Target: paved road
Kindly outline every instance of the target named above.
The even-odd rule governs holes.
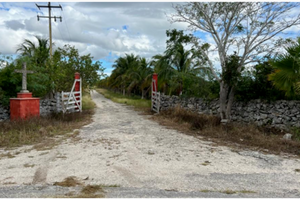
[[[104,187],[106,197],[236,197],[300,197],[300,173],[294,170],[300,168],[300,161],[296,159],[264,154],[252,151],[233,151],[229,148],[224,146],[218,146],[213,143],[183,134],[177,131],[166,128],[148,119],[150,116],[140,115],[130,107],[112,102],[93,90],[92,97],[97,105],[96,113],[93,117],[94,122],[82,128],[77,139],[68,139],[52,149],[43,151],[29,150],[30,146],[9,150],[11,154],[16,154],[15,158],[1,158],[0,163],[0,197],[47,197],[60,196],[73,192],[80,192],[81,187],[64,188],[59,186],[53,186],[53,183],[62,181],[67,177],[73,176],[86,185],[99,184],[109,186],[115,185],[120,187]],[[0,154],[9,152],[5,150],[0,150]]]

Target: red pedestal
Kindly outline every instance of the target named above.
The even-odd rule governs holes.
[[[11,120],[20,119],[27,119],[31,117],[38,116],[40,115],[40,102],[39,104],[40,98],[32,98],[32,93],[18,93],[17,96],[17,98],[11,98],[10,101],[10,118]]]

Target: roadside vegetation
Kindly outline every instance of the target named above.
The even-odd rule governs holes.
[[[253,124],[246,124],[234,122],[224,125],[221,124],[220,117],[215,116],[203,115],[185,110],[179,107],[175,107],[175,108],[160,112],[160,114],[152,116],[152,119],[165,126],[176,129],[183,133],[195,136],[204,136],[205,139],[209,139],[217,144],[231,146],[239,148],[240,147],[252,149],[275,154],[285,153],[300,156],[300,139],[294,136],[292,140],[284,140],[282,136],[286,133],[274,128],[260,127]]]
[[[74,113],[64,114],[60,113],[51,115],[46,117],[41,116],[41,117],[32,118],[27,120],[20,120],[8,121],[0,122],[0,148],[6,148],[17,147],[23,145],[31,145],[36,144],[36,148],[39,148],[39,143],[42,144],[41,148],[51,147],[48,145],[55,145],[55,141],[52,139],[58,136],[62,136],[73,131],[74,129],[78,129],[87,124],[91,123],[92,119],[91,119],[94,112],[95,105],[91,98],[89,94],[85,92],[83,96],[82,105],[83,109],[83,113]],[[76,132],[73,134],[77,134]]]
[[[106,89],[100,88],[96,89],[96,91],[100,93],[105,97],[117,103],[120,103],[133,106],[137,108],[148,108],[150,111],[151,101],[152,100],[146,99],[142,99],[138,96],[123,96],[123,95],[119,93],[115,93]]]

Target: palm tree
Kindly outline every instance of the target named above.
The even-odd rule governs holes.
[[[115,68],[112,72],[110,79],[111,84],[110,86],[119,88],[123,91],[123,95],[125,95],[125,91],[128,86],[129,86],[130,82],[130,77],[128,76],[128,72],[126,75],[127,70],[131,69],[137,66],[138,66],[139,58],[139,56],[134,56],[132,53],[131,55],[125,54],[125,57],[120,57],[116,60],[114,65],[111,67]]]
[[[153,70],[149,65],[145,58],[140,58],[139,61],[138,65],[133,66],[133,67],[128,70],[127,70],[126,74],[131,78],[131,82],[128,88],[129,93],[134,87],[138,87],[140,89],[141,93],[141,98],[144,99],[146,94],[150,90],[152,81],[151,83],[152,78]]]
[[[38,45],[37,45],[33,42],[27,39],[25,39],[23,43],[19,45],[17,50],[15,51],[21,53],[21,56],[25,56],[30,58],[37,66],[40,66],[44,64],[49,57],[49,50],[48,39],[44,39],[38,36],[35,36],[36,40],[37,38]]]
[[[298,94],[300,94],[300,38],[299,36],[296,43],[289,46],[289,47],[285,48],[286,52],[286,53],[279,55],[277,59],[274,60],[276,61],[271,62],[271,65],[275,68],[275,72],[271,74],[270,74],[268,78],[273,82],[273,84],[277,89],[285,91],[285,95],[288,97],[292,97]]]

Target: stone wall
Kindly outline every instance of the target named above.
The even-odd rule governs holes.
[[[231,117],[232,121],[242,121],[247,123],[251,122],[260,125],[266,125],[283,129],[287,129],[291,127],[300,127],[300,101],[290,101],[282,100],[269,103],[258,100],[252,100],[248,102],[234,102],[232,108],[232,113]],[[187,98],[189,99],[180,98],[177,96],[173,96],[161,95],[161,110],[165,110],[169,108],[174,106],[179,105],[184,108],[190,110],[200,113],[216,115],[219,115],[219,100],[208,101],[198,98]]]
[[[62,111],[61,98],[61,94],[62,93],[56,92],[53,99],[40,99],[40,115],[42,116],[46,116],[52,113],[60,112]],[[1,105],[0,106],[0,121],[8,120],[10,117],[10,112],[9,107],[5,107]]]
[[[0,105],[0,121],[3,121],[9,119],[10,115],[9,112],[9,108],[7,107],[3,107],[5,106]]]
[[[57,92],[55,94],[53,99],[41,99],[40,102],[40,115],[43,116],[50,115],[48,114],[60,112],[62,111],[61,98],[61,93]]]

